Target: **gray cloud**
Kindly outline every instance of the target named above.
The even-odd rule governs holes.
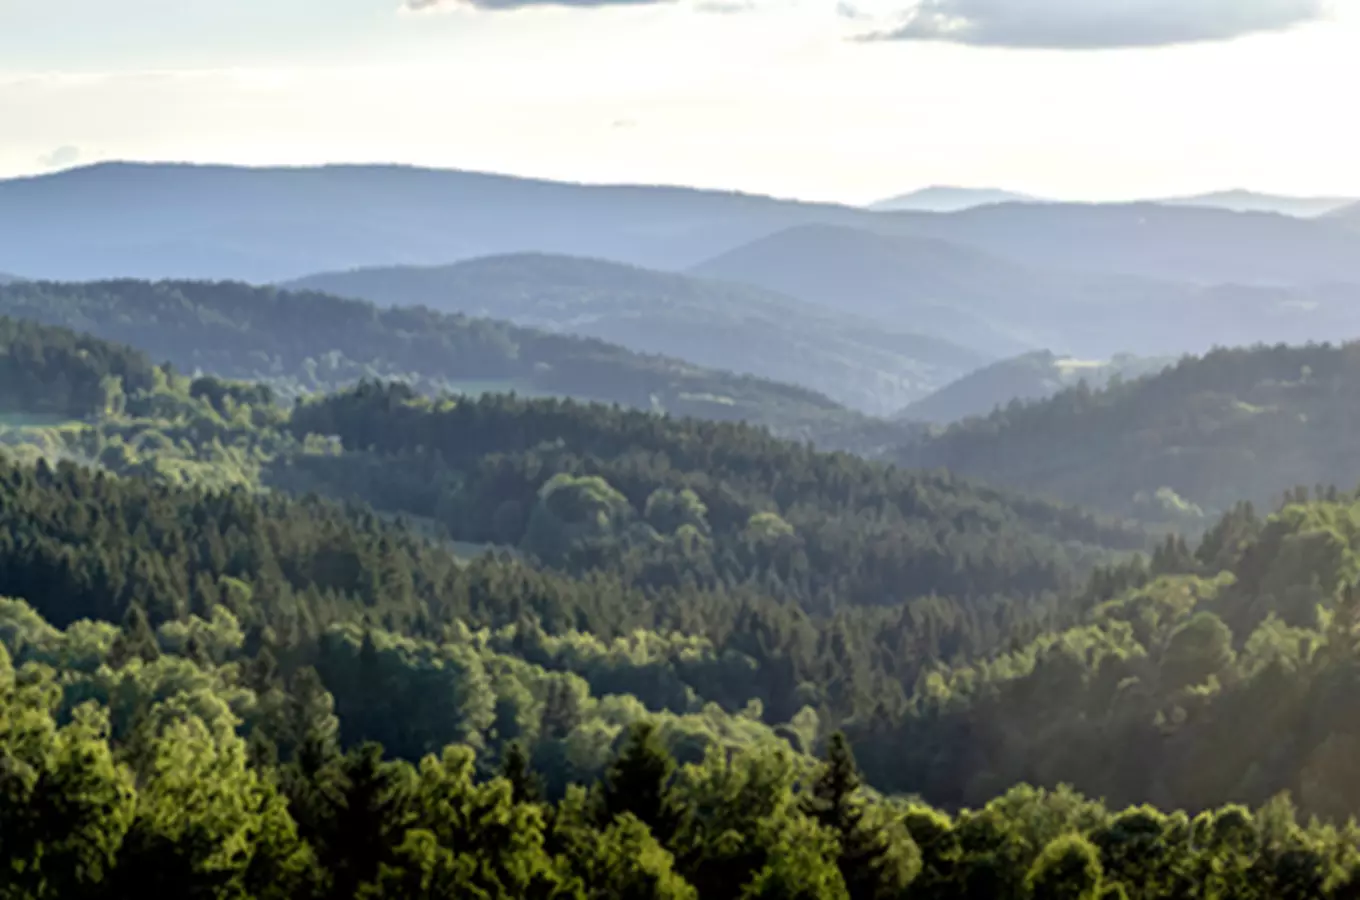
[[[39,157],[38,162],[43,167],[53,169],[67,168],[78,162],[82,154],[78,147],[68,145],[59,147],[49,153]]]
[[[1329,16],[1329,0],[920,0],[897,27],[862,37],[866,40],[905,40],[936,41],[983,46],[1060,49],[1094,49],[1161,46],[1226,40],[1249,34],[1282,30]]]

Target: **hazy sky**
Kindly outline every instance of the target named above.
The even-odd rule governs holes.
[[[1355,126],[1354,89],[1360,79],[1360,0],[613,0],[475,0],[0,0],[0,177],[113,158],[300,164],[327,161],[395,161],[582,180],[681,183],[858,203],[933,183],[997,186],[1074,199],[1154,196],[1239,186],[1291,193],[1360,195],[1360,129]]]

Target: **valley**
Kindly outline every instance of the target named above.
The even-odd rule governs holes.
[[[1360,882],[1352,679],[1360,656],[1360,457],[1356,440],[1360,272],[1344,210],[1306,218],[1183,204],[983,204],[952,212],[881,211],[685,189],[610,188],[390,167],[283,170],[109,164],[0,186],[0,265],[50,280],[0,280],[0,760],[5,894],[97,900],[142,894],[322,900],[476,897],[873,900],[911,897],[1348,898]]]

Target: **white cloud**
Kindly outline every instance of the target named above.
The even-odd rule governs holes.
[[[82,157],[81,149],[71,145],[64,145],[38,157],[38,164],[44,168],[53,169],[67,168],[76,164]]]

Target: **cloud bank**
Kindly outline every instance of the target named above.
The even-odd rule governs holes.
[[[965,45],[1078,50],[1162,46],[1227,40],[1254,33],[1279,31],[1329,16],[1329,0],[920,0],[896,27],[863,37],[867,40],[906,40],[947,42]]]
[[[861,41],[929,41],[981,46],[1046,49],[1083,50],[1164,46],[1229,40],[1250,34],[1279,31],[1329,17],[1335,0],[900,0],[908,5],[889,17],[870,15],[853,0],[836,0],[834,9],[839,19],[874,20],[884,24],[879,30],[858,36]],[[495,12],[537,7],[594,8],[657,5],[681,0],[402,0],[404,10],[417,12],[463,7]],[[699,10],[734,14],[755,9],[757,0],[691,0]]]

